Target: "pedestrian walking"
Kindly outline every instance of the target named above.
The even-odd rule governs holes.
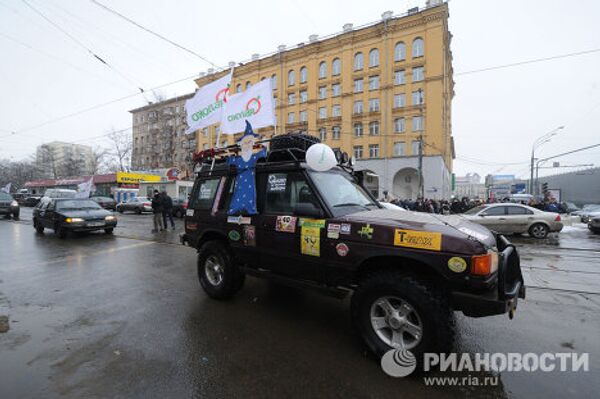
[[[163,226],[163,222],[162,213],[163,207],[161,195],[159,194],[158,190],[154,190],[154,195],[152,199],[151,205],[153,212],[153,221],[154,229],[151,231],[154,233],[164,230]]]
[[[162,210],[163,224],[165,229],[167,229],[167,218],[169,218],[172,229],[175,229],[175,225],[173,219],[173,202],[172,198],[168,195],[166,191],[163,191],[161,196],[163,209]]]

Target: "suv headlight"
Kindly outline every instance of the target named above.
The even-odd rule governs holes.
[[[13,200],[10,205],[12,207],[18,207],[19,205],[17,201],[15,200]]]
[[[105,221],[115,221],[117,218],[116,217],[112,215],[109,215],[105,217]]]
[[[84,219],[80,218],[66,218],[66,220],[64,220],[68,223],[79,223],[84,222]]]

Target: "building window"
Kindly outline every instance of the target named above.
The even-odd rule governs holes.
[[[337,117],[341,116],[341,106],[338,104],[334,104],[332,108],[332,117]]]
[[[369,123],[369,134],[373,136],[379,135],[379,123],[378,121],[374,121]]]
[[[373,49],[369,52],[369,67],[375,67],[379,66],[379,52],[377,48]]]
[[[303,66],[300,70],[300,83],[305,83],[307,82],[308,74],[307,68]]]
[[[369,76],[369,90],[375,90],[379,88],[379,75]]]
[[[319,136],[321,141],[325,141],[327,138],[327,132],[325,127],[321,127],[319,130]]]
[[[380,102],[378,98],[372,98],[374,99],[369,99],[369,112],[379,112],[380,110]]]
[[[295,75],[294,70],[290,70],[288,73],[288,85],[290,86],[295,84]]]
[[[419,140],[416,140],[412,141],[412,155],[417,155],[419,154],[420,146],[420,142]]]
[[[338,84],[333,84],[332,87],[332,96],[335,97],[340,96],[341,94],[341,86],[338,82]]]
[[[341,74],[341,61],[339,58],[335,58],[332,63],[332,74],[333,76],[337,76]]]
[[[412,118],[412,131],[422,131],[424,127],[423,124],[424,124],[422,116],[416,116]]]
[[[363,135],[363,127],[362,123],[355,123],[353,127],[355,137],[362,137]]]
[[[246,90],[250,88],[252,85],[250,81],[247,81],[246,84]]]
[[[327,63],[324,61],[322,61],[319,65],[319,78],[323,78],[327,77]]]
[[[356,53],[354,57],[354,69],[355,71],[362,70],[364,66],[364,58],[363,53],[359,52],[360,53]]]
[[[228,142],[229,141],[225,140],[222,142],[222,146],[223,148],[228,146]]]
[[[355,101],[353,107],[353,113],[356,114],[360,114],[364,112],[364,108],[362,99],[357,101]]]
[[[340,126],[333,126],[332,131],[332,139],[335,140],[340,140],[341,130]]]
[[[404,43],[402,42],[398,42],[395,47],[394,56],[394,60],[397,61],[405,60],[406,56],[406,47]]]
[[[208,137],[208,128],[206,127],[202,129],[202,133],[204,137]]]
[[[354,158],[357,160],[362,159],[363,155],[363,147],[361,146],[354,146],[353,149]]]
[[[393,151],[395,156],[404,156],[405,154],[405,142],[395,142]]]
[[[305,110],[301,111],[300,110],[299,116],[300,122],[306,122],[307,120],[307,111]]]
[[[412,78],[413,82],[417,82],[425,80],[424,79],[424,67],[414,67],[412,71],[413,73]]]
[[[403,70],[399,70],[394,72],[394,84],[396,85],[400,85],[405,84],[405,71]]]
[[[325,99],[327,96],[327,86],[319,86],[319,99]]]
[[[394,131],[397,133],[401,133],[405,132],[405,119],[403,118],[396,118],[394,121]]]
[[[295,119],[295,113],[293,112],[289,112],[288,115],[288,123],[294,123]]]
[[[320,107],[319,110],[319,119],[322,119],[327,118],[327,111],[326,107]]]
[[[300,90],[300,103],[306,103],[308,100],[308,92],[306,90],[302,90],[301,92]]]
[[[288,105],[292,105],[295,104],[295,93],[289,93],[288,96]]]
[[[405,106],[406,105],[405,94],[395,94],[394,97],[394,108],[400,108]]]
[[[276,74],[273,74],[271,77],[271,82],[273,90],[276,90],[277,88],[277,78]]]
[[[423,39],[419,38],[417,38],[413,41],[412,48],[412,58],[421,57],[424,55],[424,43]]]
[[[371,144],[373,145],[369,145],[369,157],[372,158],[378,158],[379,156],[379,145],[377,144]]]
[[[424,104],[424,94],[422,90],[421,91],[417,90],[412,92],[412,104],[415,105],[421,105],[423,102]]]
[[[242,90],[242,86],[241,84],[237,84],[236,87],[236,93],[240,93]]]
[[[363,80],[362,78],[360,79],[355,79],[354,82],[354,92],[357,93],[362,92],[363,90]]]

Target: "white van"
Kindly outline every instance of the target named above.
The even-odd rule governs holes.
[[[170,180],[172,181],[150,182],[139,182],[139,191],[138,195],[152,198],[154,194],[154,190],[158,190],[160,192],[166,191],[169,196],[174,200],[188,201],[187,200],[192,190],[194,182],[193,181],[179,180]]]

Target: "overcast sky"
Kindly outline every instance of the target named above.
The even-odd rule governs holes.
[[[468,172],[512,174],[527,177],[532,141],[561,125],[566,127],[537,152],[543,157],[600,142],[600,52],[478,73],[461,73],[495,66],[600,48],[600,1],[557,1],[481,1],[453,0],[449,3],[456,86],[452,118],[457,157],[454,169],[458,176]],[[0,0],[0,158],[22,159],[33,153],[37,145],[53,139],[95,145],[107,145],[102,136],[109,128],[123,129],[131,126],[130,110],[152,99],[151,94],[137,95],[139,86],[146,90],[180,80],[184,82],[163,87],[158,90],[168,97],[194,91],[193,77],[212,66],[206,62],[172,46],[114,16],[87,0],[26,0],[29,4],[77,39],[73,41],[20,0]],[[377,0],[363,1],[272,0],[213,2],[202,1],[98,0],[145,26],[196,52],[216,65],[247,60],[254,53],[266,54],[275,50],[279,44],[291,45],[307,41],[310,34],[326,35],[340,31],[343,24],[349,22],[359,25],[380,19],[382,12],[389,10],[400,13],[424,1]],[[593,164],[600,166],[600,148],[559,159],[563,165]],[[121,101],[51,123],[45,122],[126,97]],[[87,51],[86,46],[114,68],[102,64]],[[542,171],[547,174],[569,169]]]

